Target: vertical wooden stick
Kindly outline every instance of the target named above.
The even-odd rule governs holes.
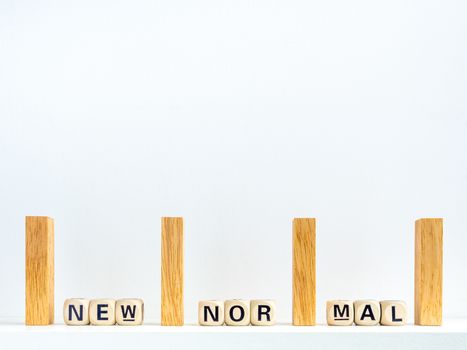
[[[415,226],[415,291],[414,295],[415,317],[415,325],[441,325],[442,321],[442,276],[443,254],[443,218],[424,218],[416,221]]]
[[[295,218],[293,221],[293,325],[300,326],[307,326],[315,325],[316,319],[316,269],[315,260],[316,218]]]
[[[46,217],[41,217],[27,216],[25,221],[26,227],[26,308],[25,323],[28,325],[47,325],[54,323],[54,222],[52,218]]]
[[[183,218],[179,217],[162,217],[162,224],[161,247],[161,322],[162,326],[180,326],[184,324],[184,309],[183,286],[184,281],[183,277],[184,269],[183,263],[184,251],[183,222]]]

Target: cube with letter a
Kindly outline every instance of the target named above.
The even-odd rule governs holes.
[[[380,303],[375,300],[358,300],[354,302],[354,321],[356,325],[361,326],[370,326],[379,325],[381,317],[381,312]]]

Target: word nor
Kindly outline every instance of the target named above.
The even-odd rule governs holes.
[[[326,312],[328,325],[339,326],[349,326],[354,323],[360,326],[371,326],[379,324],[389,326],[394,326],[405,325],[407,321],[407,307],[405,301],[389,300],[379,302],[374,300],[358,300],[353,302],[345,300],[333,300],[327,301]]]
[[[117,323],[119,325],[142,325],[144,316],[144,302],[140,299],[122,299],[118,300],[108,299],[97,299],[93,300],[85,299],[68,299],[64,301],[63,315],[65,324],[70,325],[113,325]]]
[[[268,326],[276,324],[276,310],[275,301],[271,300],[227,300],[224,302],[216,300],[199,301],[198,308],[198,320],[200,325],[205,326],[221,326],[225,324],[229,326],[246,326],[251,324],[257,326]]]

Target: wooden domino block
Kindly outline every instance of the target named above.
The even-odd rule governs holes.
[[[276,304],[274,300],[251,300],[250,305],[250,320],[252,325],[257,326],[270,326],[276,324]]]
[[[134,326],[143,324],[144,314],[144,303],[142,299],[120,299],[116,301],[115,311],[116,317],[116,324],[124,326]]]
[[[183,298],[184,284],[184,265],[183,267],[184,249],[183,218],[179,217],[162,217],[161,248],[161,324],[164,326],[180,326],[184,324],[184,302]]]
[[[361,326],[371,326],[378,325],[380,322],[381,316],[380,303],[375,300],[358,300],[354,302],[354,321],[356,325]]]
[[[242,300],[236,299],[238,300],[226,300],[224,306],[225,314],[224,319],[226,325],[231,326],[246,326],[250,324],[250,302],[247,300]]]
[[[87,325],[90,323],[89,316],[89,305],[90,301],[88,299],[76,298],[66,299],[64,303],[63,310],[63,315],[64,323],[68,325],[78,326]]]
[[[387,300],[383,301],[380,301],[381,313],[381,324],[387,326],[401,326],[407,324],[407,306],[404,301],[396,300]]]
[[[198,306],[198,319],[199,325],[204,326],[222,326],[224,323],[224,302],[216,300],[202,300],[204,301],[199,301]]]
[[[416,221],[415,228],[415,277],[414,304],[415,308],[414,312],[415,324],[420,325],[433,326],[442,324],[442,281],[443,275],[442,271],[443,267],[443,218],[424,218]]]
[[[333,326],[351,326],[354,322],[354,309],[353,302],[348,300],[331,300],[326,302],[326,308],[327,324]]]
[[[28,325],[44,325],[53,324],[54,320],[54,222],[52,218],[36,216],[27,216],[25,221],[26,231],[26,289],[25,322]]]
[[[93,325],[100,325],[105,326],[114,325],[116,322],[116,317],[115,308],[116,304],[115,300],[111,299],[96,299],[90,301],[89,309],[89,313],[90,323]]]
[[[315,256],[316,234],[316,220],[313,218],[295,218],[293,221],[293,325],[300,326],[308,326],[315,325],[316,319],[316,275]]]

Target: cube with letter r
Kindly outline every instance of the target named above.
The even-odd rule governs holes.
[[[251,300],[250,305],[250,312],[251,324],[255,326],[270,326],[276,324],[276,304],[274,300],[266,300]]]

